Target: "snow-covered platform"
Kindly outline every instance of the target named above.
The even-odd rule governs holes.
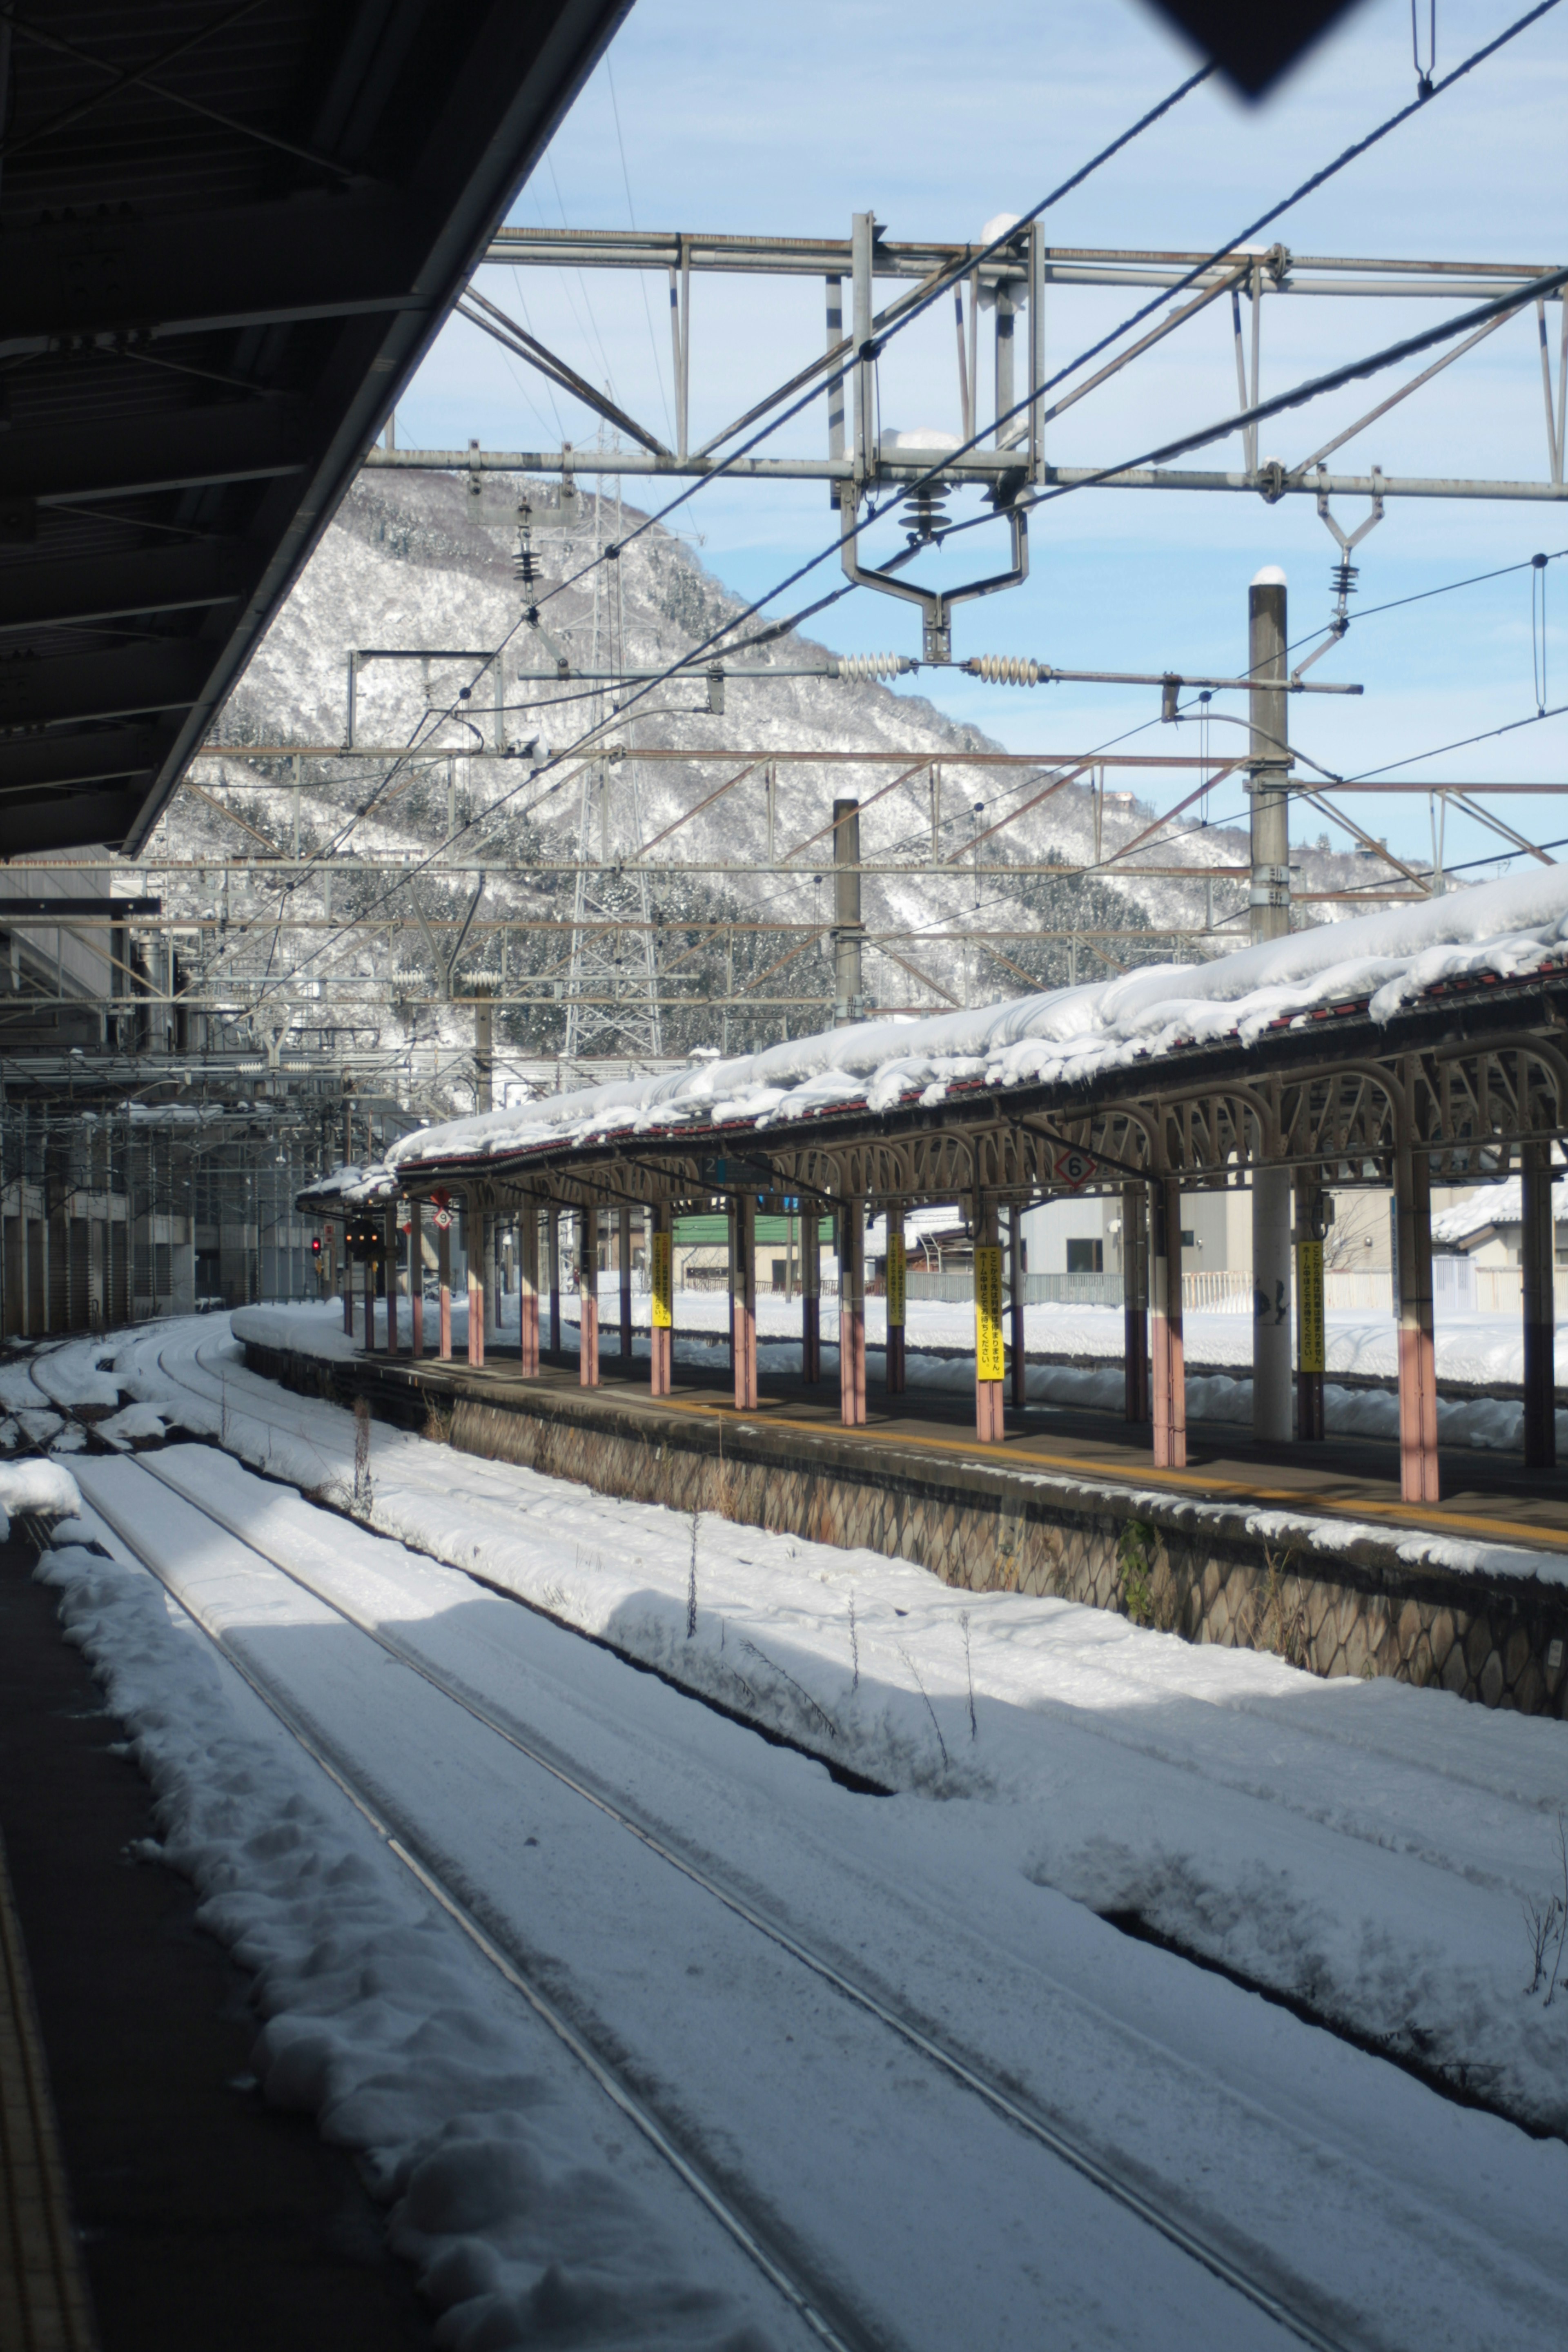
[[[529,1380],[494,1347],[484,1368],[363,1352],[345,1335],[335,1309],[253,1308],[232,1318],[252,1369],[340,1401],[364,1394],[385,1418],[447,1436],[461,1451],[527,1465],[621,1497],[720,1514],[781,1532],[912,1560],[963,1589],[1057,1595],[1120,1610],[1195,1640],[1273,1650],[1323,1674],[1388,1675],[1531,1712],[1568,1712],[1568,1474],[1528,1472],[1504,1456],[1455,1449],[1447,1455],[1444,1499],[1417,1507],[1400,1501],[1397,1448],[1373,1436],[1340,1435],[1311,1448],[1258,1446],[1226,1423],[1194,1423],[1186,1468],[1154,1473],[1143,1436],[1086,1401],[1010,1411],[1000,1444],[976,1442],[966,1391],[919,1386],[896,1400],[870,1393],[865,1427],[844,1428],[829,1382],[809,1388],[791,1370],[765,1369],[757,1409],[735,1412],[716,1363],[678,1360],[675,1395],[653,1400],[640,1360],[604,1350],[599,1388],[579,1386],[574,1355],[559,1357]]]

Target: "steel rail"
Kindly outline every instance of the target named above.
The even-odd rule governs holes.
[[[1296,2312],[1195,2231],[1165,2214],[1137,2187],[942,2042],[931,2032],[827,1960],[713,1875],[689,1860],[633,1814],[608,1799],[345,1604],[325,1592],[220,1509],[206,1502],[192,1505],[300,1588],[361,1631],[437,1691],[574,1793],[625,1829],[648,1850],[854,2005],[871,2015],[948,2075],[1289,2334],[1321,2352],[1344,2352],[1343,2344]],[[138,1465],[189,1504],[193,1499],[144,1459]],[[157,1360],[165,1376],[185,1385],[167,1368],[162,1349]],[[581,1638],[580,1629],[550,1618]],[[196,1363],[205,1370],[198,1346]]]
[[[89,1505],[342,1792],[397,1860],[426,1890],[694,2195],[813,2334],[833,2352],[852,2352],[851,2339],[828,2322],[807,2294],[768,2252],[750,2225],[683,2152],[647,2106],[597,2054],[567,2019],[448,1887],[420,1850],[419,1839],[358,1785],[349,1769],[306,1725],[269,1679],[241,1657],[225,1633],[156,1562],[102,1502]],[[217,1514],[182,1494],[181,1499],[219,1526],[226,1524]],[[268,1564],[307,1591],[312,1589],[301,1578],[270,1559]],[[397,1657],[395,1647],[363,1626],[358,1628]],[[358,1622],[348,1612],[317,1595],[349,1623]],[[870,2340],[856,2333],[864,2352],[872,2352]],[[240,1537],[259,1558],[268,1559],[252,1541]],[[170,1480],[155,1482],[177,1493]]]

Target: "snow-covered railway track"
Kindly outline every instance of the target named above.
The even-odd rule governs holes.
[[[666,1864],[841,1996],[875,2019],[1014,2126],[1023,2132],[1302,2342],[1327,2352],[1340,2343],[1297,2313],[1197,2234],[1177,2223],[1059,2126],[1031,2109],[932,2034],[920,2021],[899,2010],[753,1906],[743,1894],[683,1855],[623,1806],[543,1751],[518,1727],[424,1661],[406,1644],[282,1558],[278,1550],[209,1502],[198,1507],[217,1525],[335,1612],[533,1765],[619,1826]],[[139,1465],[189,1501],[183,1489],[162,1478],[154,1461]]]
[[[194,1496],[145,1458],[135,1473],[155,1483],[382,1654],[651,1856],[860,2016],[891,2036],[963,2095],[977,2100],[1006,2132],[1021,2134],[1052,2162],[1067,2166],[1122,2217],[1121,2228],[1152,2231],[1222,2288],[1221,2308],[1234,2296],[1253,2312],[1252,2330],[1234,2338],[1249,2343],[1282,2336],[1329,2351],[1350,2339],[1331,2332],[1220,2247],[1173,2217],[1074,2134],[982,2071],[913,2017],[760,1910],[745,1893],[679,1852],[644,1820],[541,1747],[520,1724],[433,1665],[430,1659],[233,1514]],[[118,1508],[99,1491],[93,1506],[131,1553],[152,1572],[384,1840],[388,1849],[558,2038],[750,2258],[819,2341],[849,2348],[899,2340],[858,2312],[800,2258],[797,2235],[770,2228],[768,2199],[749,2196],[730,2169],[720,2179],[693,2148],[689,2135],[627,2077],[647,2070],[615,2064],[605,2053],[615,2037],[582,2030],[541,1980],[542,1972],[486,1906],[466,1898],[418,1827],[375,1778],[358,1769],[342,1743],[305,1719],[279,1679],[236,1646],[227,1628],[168,1570],[135,1514]]]

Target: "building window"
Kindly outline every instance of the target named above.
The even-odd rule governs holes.
[[[1066,1242],[1068,1274],[1098,1274],[1103,1272],[1103,1241],[1100,1239],[1070,1238]]]
[[[1196,1246],[1194,1230],[1191,1228],[1182,1228],[1181,1233],[1181,1245],[1184,1248],[1192,1248]]]

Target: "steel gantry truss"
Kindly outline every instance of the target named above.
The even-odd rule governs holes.
[[[995,255],[981,245],[895,241],[866,213],[847,240],[503,227],[491,241],[484,261],[513,269],[655,273],[668,279],[676,417],[674,446],[620,409],[471,283],[458,311],[633,442],[612,452],[575,446],[525,451],[372,449],[371,467],[538,473],[826,480],[859,498],[921,481],[938,467],[943,482],[981,487],[1003,508],[1081,487],[1253,493],[1267,499],[1501,499],[1549,503],[1563,500],[1568,318],[1556,264],[1300,256],[1282,244],[1218,257],[1153,248],[1113,250],[1048,246],[1037,222]],[[1544,396],[1543,469],[1539,477],[1330,471],[1329,460],[1473,350],[1512,324],[1529,334]],[[1306,302],[1357,320],[1352,350],[1389,343],[1382,324],[1390,305],[1414,303],[1479,315],[1348,423],[1286,461],[1263,455],[1255,412],[1264,404],[1265,311]],[[826,291],[824,347],[718,431],[692,437],[692,275],[819,280]],[[1071,465],[1058,451],[1062,419],[1203,318],[1216,381],[1204,420],[1240,437],[1240,466]],[[952,431],[883,430],[892,379],[882,381],[888,342],[902,319],[939,288],[953,320]],[[1068,324],[1092,310],[1077,298],[1119,292],[1142,299],[1164,288],[1178,296],[1172,308],[1116,351],[1058,380],[1047,359],[1047,311],[1052,346],[1093,340]],[[767,454],[753,446],[760,430],[814,390],[826,395],[826,445],[809,453]],[[990,312],[990,369],[981,367],[981,317]],[[989,423],[981,384],[990,375]]]

